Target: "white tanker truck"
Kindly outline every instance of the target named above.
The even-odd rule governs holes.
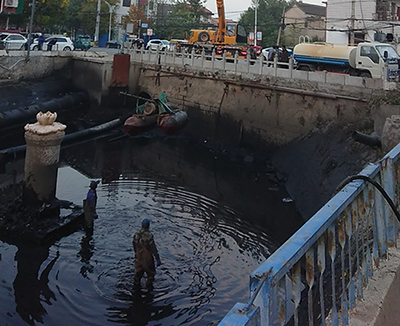
[[[382,79],[385,73],[384,67],[387,65],[388,80],[399,81],[399,56],[396,51],[390,44],[376,42],[366,43],[368,42],[360,43],[356,46],[340,45],[328,43],[300,43],[295,46],[293,52],[293,57],[296,63],[296,69],[310,71],[324,71],[348,74],[354,76],[378,78]]]

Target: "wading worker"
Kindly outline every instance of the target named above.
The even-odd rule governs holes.
[[[154,259],[156,259],[157,266],[161,266],[161,261],[158,252],[152,233],[149,231],[150,223],[150,219],[145,218],[142,222],[142,228],[134,234],[132,242],[135,253],[135,265],[134,285],[140,285],[141,279],[146,272],[147,276],[147,280],[146,285],[151,286],[153,282],[156,272],[155,268]]]
[[[97,218],[98,216],[96,211],[97,199],[97,192],[96,190],[98,185],[100,181],[91,181],[90,184],[88,192],[83,204],[85,217],[86,226],[90,228],[94,227],[93,226],[93,220]]]

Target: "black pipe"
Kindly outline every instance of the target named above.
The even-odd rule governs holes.
[[[124,118],[118,118],[111,121],[83,130],[78,131],[70,134],[65,135],[61,145],[70,143],[74,140],[84,138],[88,138],[108,130],[117,126],[123,123]],[[1,150],[0,151],[0,174],[5,172],[5,164],[8,162],[20,157],[25,153],[26,149],[26,145],[21,145]]]
[[[374,133],[373,133],[370,135],[365,134],[357,131],[354,131],[352,135],[352,138],[356,141],[372,147],[381,147],[381,138],[378,134]]]
[[[366,181],[370,183],[377,188],[386,200],[392,209],[396,216],[399,222],[400,222],[400,214],[397,209],[394,203],[390,197],[380,184],[368,177],[363,175],[355,175],[346,178],[340,183],[336,190],[337,192],[341,190],[345,185],[355,180],[362,180]]]
[[[34,118],[37,113],[41,111],[44,112],[50,111],[53,112],[60,112],[70,108],[77,105],[81,104],[87,100],[87,96],[83,93],[72,93],[74,94],[67,95],[61,98],[51,100],[40,104],[36,104],[32,105],[22,108],[18,108],[2,112],[0,112],[0,129],[11,126],[15,124],[22,123]]]

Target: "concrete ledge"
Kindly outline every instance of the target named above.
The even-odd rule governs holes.
[[[398,326],[400,323],[400,272],[400,250],[397,248],[390,248],[387,260],[381,261],[379,266],[374,271],[374,275],[369,279],[369,283],[367,287],[364,291],[363,299],[357,301],[357,306],[349,314],[349,326]]]

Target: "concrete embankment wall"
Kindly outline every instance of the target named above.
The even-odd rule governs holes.
[[[4,55],[5,50],[0,50],[0,81],[13,81],[23,79],[35,79],[51,75],[55,73],[69,74],[73,63],[72,54],[68,52],[60,52],[60,55],[56,52],[46,52],[44,53],[32,52],[28,60],[25,52],[19,51],[10,51],[9,55]]]
[[[263,142],[276,145],[282,145],[308,132],[317,126],[334,121],[344,125],[357,122],[370,116],[367,106],[367,102],[371,97],[379,95],[379,91],[363,87],[338,86],[280,78],[275,78],[270,76],[240,75],[196,71],[188,68],[181,69],[147,65],[143,65],[138,77],[141,90],[155,96],[165,90],[171,103],[179,107],[189,108],[189,116],[195,115],[197,119],[198,113],[215,115],[216,119],[223,117],[232,120],[236,125],[238,130],[235,138],[252,139],[259,137]]]
[[[332,121],[345,125],[351,123],[359,123],[371,117],[367,104],[369,99],[382,95],[385,92],[368,87],[368,82],[353,86],[334,85],[312,81],[299,80],[262,75],[243,74],[237,75],[219,70],[214,72],[187,67],[167,66],[130,61],[128,93],[138,94],[141,90],[155,97],[165,91],[172,106],[186,109],[194,122],[189,130],[206,137],[213,136],[224,141],[256,144],[258,142],[279,146],[307,133],[316,127]],[[87,91],[94,105],[108,106],[117,102],[110,94],[113,89],[113,57],[105,54],[80,52],[38,53],[33,51],[28,62],[21,54],[1,57],[0,68],[0,79],[24,79],[39,78],[57,72],[71,75],[75,88]]]

